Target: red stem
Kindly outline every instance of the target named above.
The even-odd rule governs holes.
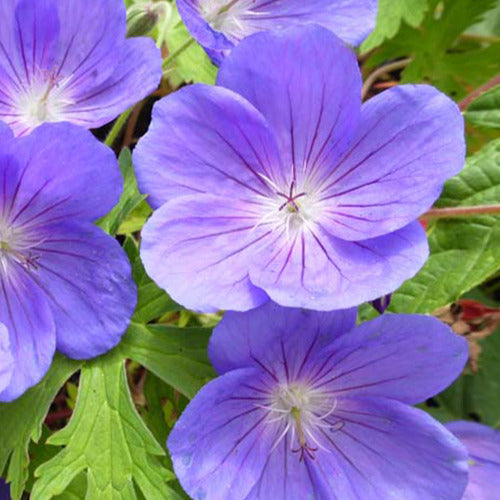
[[[472,101],[473,101],[488,90],[500,83],[500,73],[493,77],[493,78],[483,85],[479,87],[472,92],[461,101],[457,104],[462,111],[465,111]]]
[[[480,215],[500,215],[500,204],[496,204],[492,205],[483,205],[459,207],[439,208],[433,208],[420,217],[421,220],[425,220],[445,218],[449,218],[464,217]]]

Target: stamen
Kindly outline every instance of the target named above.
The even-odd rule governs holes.
[[[229,11],[231,8],[233,6],[241,0],[233,0],[228,3],[228,4],[224,6],[219,10],[219,14],[222,14]]]

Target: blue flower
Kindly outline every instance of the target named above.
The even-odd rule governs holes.
[[[270,299],[284,306],[328,310],[351,307],[392,292],[419,270],[429,255],[426,234],[416,219],[437,200],[445,180],[462,169],[465,154],[463,119],[455,103],[432,87],[424,85],[404,85],[387,91],[361,105],[360,99],[361,77],[355,56],[335,35],[321,27],[310,26],[253,35],[239,44],[224,62],[218,76],[218,86],[193,85],[163,99],[155,106],[151,127],[139,143],[134,157],[139,185],[156,211],[144,228],[141,254],[149,275],[178,302],[191,309],[208,312],[219,309],[248,310]]]
[[[220,376],[202,389],[184,411],[167,441],[176,474],[187,493],[194,499],[216,500],[251,499],[296,500],[364,499],[385,500],[460,500],[467,482],[467,452],[455,437],[425,412],[409,407],[441,391],[459,375],[468,357],[467,342],[436,319],[418,315],[385,315],[354,329],[356,314],[354,310],[325,313],[283,308],[270,303],[245,313],[227,313],[215,330],[209,346],[210,357]]]
[[[470,463],[469,482],[462,500],[497,500],[500,492],[500,432],[484,425],[465,421],[447,422],[446,427],[465,445],[469,452]]]
[[[282,29],[290,26],[314,23],[328,28],[349,44],[358,45],[375,27],[378,0],[177,0],[180,15],[193,36],[205,49],[215,62],[219,63],[236,44],[246,37],[256,32]]]
[[[113,152],[95,140],[90,132],[70,124],[44,124],[26,137],[15,139],[6,125],[0,123],[0,367],[0,402],[13,400],[39,381],[49,368],[55,349],[73,358],[88,358],[102,354],[118,344],[130,321],[136,302],[136,289],[132,280],[129,262],[118,242],[95,226],[93,222],[108,212],[118,201],[122,188],[122,178]]]
[[[126,23],[124,0],[0,0],[0,118],[12,127],[16,135],[25,135],[44,122],[68,121],[88,128],[98,127],[109,122],[126,109],[146,96],[156,88],[161,78],[161,56],[152,39],[143,38],[125,39]]]

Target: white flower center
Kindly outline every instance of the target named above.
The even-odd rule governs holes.
[[[270,396],[269,404],[262,407],[268,411],[268,423],[280,423],[283,429],[279,435],[273,447],[274,449],[282,440],[289,433],[291,450],[295,453],[299,453],[299,460],[303,461],[307,458],[314,459],[317,451],[324,448],[321,442],[320,432],[332,432],[340,429],[343,424],[339,421],[330,420],[336,408],[336,400],[330,395],[322,390],[312,388],[303,383],[295,382],[293,383],[280,385],[276,391]]]
[[[51,76],[44,78],[39,77],[32,82],[31,86],[22,93],[18,95],[16,107],[23,123],[30,128],[34,128],[46,122],[57,122],[64,121],[64,111],[72,102],[65,93],[65,81],[59,81]]]
[[[233,41],[240,40],[251,33],[241,17],[247,12],[250,7],[252,2],[249,0],[201,0],[200,5],[201,15],[207,22],[214,31],[222,32],[228,38]]]
[[[11,265],[16,264],[21,266],[25,269],[29,271],[37,269],[37,264],[39,257],[33,250],[36,245],[41,243],[41,241],[36,241],[30,235],[18,228],[10,226],[4,221],[0,220],[0,274],[6,275]]]
[[[293,180],[289,187],[283,191],[273,184],[273,188],[275,192],[273,197],[263,197],[261,200],[263,208],[263,215],[260,220],[258,225],[268,225],[275,231],[284,231],[288,239],[292,239],[303,230],[308,228],[312,228],[316,222],[320,219],[322,213],[321,204],[318,202],[314,193],[309,193],[300,188],[297,188]]]

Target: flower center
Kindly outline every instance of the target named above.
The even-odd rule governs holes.
[[[67,98],[64,94],[64,82],[52,75],[49,75],[33,81],[31,87],[18,97],[17,107],[22,118],[25,124],[32,128],[40,125],[46,122],[55,122],[64,121],[64,110],[72,101]]]
[[[201,2],[200,7],[202,16],[214,31],[218,31],[223,33],[231,40],[238,40],[246,36],[250,33],[242,21],[241,17],[249,9],[249,4],[248,0],[206,0]]]
[[[10,265],[15,264],[22,266],[25,270],[29,271],[38,270],[38,265],[39,256],[31,250],[37,244],[21,232],[15,230],[0,223],[0,273],[7,273]]]
[[[263,407],[268,410],[268,423],[280,423],[283,429],[274,445],[273,449],[279,444],[286,435],[290,435],[291,452],[299,454],[299,461],[303,461],[308,458],[314,460],[318,450],[324,448],[321,442],[321,433],[327,431],[332,432],[338,430],[342,427],[342,422],[331,420],[336,407],[336,400],[322,390],[314,389],[303,383],[283,384],[271,395],[269,405]]]

